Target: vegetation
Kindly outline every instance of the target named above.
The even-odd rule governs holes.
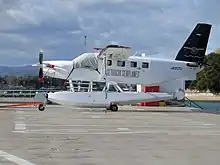
[[[44,82],[42,83],[39,82],[37,77],[35,76],[3,76],[5,77],[0,77],[0,89],[32,89],[49,88],[63,89],[64,87],[64,80],[54,78],[46,77],[44,78]]]
[[[189,89],[193,90],[197,90],[202,92],[206,92],[208,89],[211,93],[215,94],[219,94],[220,92],[220,54],[219,49],[218,51],[208,54],[205,59],[205,63],[209,65],[210,66],[205,67],[202,71],[198,73],[197,78],[197,79],[190,84]]]

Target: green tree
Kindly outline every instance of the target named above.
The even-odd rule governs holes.
[[[220,54],[220,48],[217,48],[215,51],[216,54]]]
[[[208,58],[207,62],[210,66],[211,67],[207,67],[204,71],[205,71],[205,77],[204,77],[207,82],[208,89],[213,93],[216,94],[220,93],[220,55],[215,53],[211,53]]]
[[[211,53],[207,55],[205,59],[205,62],[211,66],[207,67],[197,74],[197,79],[191,83],[190,88],[191,89],[195,89],[201,91],[205,91],[209,90],[214,94],[219,94],[220,92],[220,55],[216,53]]]

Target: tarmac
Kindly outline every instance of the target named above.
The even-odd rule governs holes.
[[[35,107],[29,108],[4,108],[0,109],[0,164],[11,165],[94,165],[144,165],[148,164],[159,165],[208,165],[216,165],[220,160],[220,116],[217,114],[203,113],[195,109],[191,109],[182,107],[159,107],[155,108],[151,107],[119,107],[119,112],[113,112],[109,111],[106,113],[101,109],[83,109],[71,107],[66,108],[58,105],[48,105],[44,111],[40,112]]]

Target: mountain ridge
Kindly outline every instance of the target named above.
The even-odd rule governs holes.
[[[38,73],[37,68],[30,65],[18,66],[8,66],[0,65],[0,76],[36,76]]]

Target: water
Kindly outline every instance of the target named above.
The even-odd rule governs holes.
[[[215,112],[219,110],[220,112],[220,101],[195,101],[195,103],[202,107],[204,111],[209,112]]]

